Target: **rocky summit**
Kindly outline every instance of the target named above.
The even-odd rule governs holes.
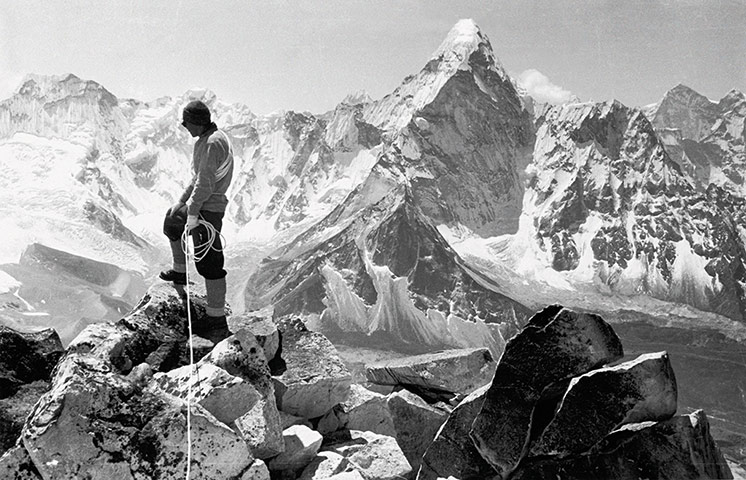
[[[204,298],[198,295],[188,307],[178,288],[157,283],[133,311],[117,322],[88,326],[62,354],[47,333],[25,336],[6,330],[2,340],[10,346],[22,341],[37,346],[16,354],[27,375],[16,375],[16,396],[39,375],[49,375],[50,362],[57,362],[47,389],[41,389],[34,398],[38,399],[0,460],[0,476],[10,479],[70,479],[77,478],[166,479],[183,478],[189,464],[191,478],[234,480],[360,478],[371,480],[417,479],[528,478],[631,478],[630,460],[646,478],[731,478],[728,466],[709,433],[707,417],[703,411],[676,417],[676,379],[665,352],[652,353],[618,364],[623,348],[612,328],[602,318],[553,305],[534,315],[520,332],[509,341],[496,367],[487,350],[464,349],[398,359],[387,366],[388,375],[373,374],[368,380],[395,389],[385,396],[353,381],[335,349],[323,335],[309,331],[299,319],[287,318],[275,324],[281,344],[266,351],[260,343],[268,338],[268,324],[238,317],[228,322],[236,332],[214,342],[186,335],[187,307],[196,323],[204,316]],[[446,388],[454,394],[445,399],[414,393],[441,392]],[[189,365],[189,345],[198,345],[195,364]],[[384,371],[381,365],[369,365],[370,372]],[[246,325],[259,326],[255,334]]]
[[[718,449],[743,462],[746,316],[746,194],[744,188],[744,95],[734,90],[715,102],[680,84],[655,105],[638,109],[613,101],[539,105],[507,74],[486,34],[471,19],[458,22],[426,62],[380,99],[351,94],[329,112],[284,111],[256,116],[246,105],[225,103],[207,88],[149,101],[118,98],[98,83],[75,76],[28,76],[11,97],[0,102],[0,204],[7,233],[0,261],[0,324],[14,328],[0,332],[0,412],[1,478],[177,478],[187,469],[186,445],[191,436],[191,470],[195,478],[554,478],[716,478],[729,476]],[[192,140],[180,125],[182,107],[192,100],[203,100],[234,145],[235,172],[226,219],[231,336],[188,339],[184,316],[200,321],[205,312],[198,288],[190,311],[182,300],[184,291],[150,281],[170,258],[161,230],[162,216],[188,180]]]

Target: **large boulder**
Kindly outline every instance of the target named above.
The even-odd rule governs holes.
[[[327,434],[344,429],[368,431],[385,435],[395,436],[396,432],[393,419],[384,395],[374,392],[358,384],[351,384],[348,398],[342,403],[337,405],[319,420],[317,428],[320,433]]]
[[[366,365],[365,373],[368,380],[373,383],[383,385],[393,385],[402,386],[419,394],[426,395],[430,392],[450,396],[461,394],[465,395],[490,382],[494,373],[496,364],[489,350],[485,348],[471,348],[448,350],[436,353],[413,356]]]
[[[247,412],[235,421],[235,427],[249,447],[254,457],[264,460],[268,459],[284,451],[284,441],[282,437],[282,425],[279,412],[276,407],[274,397],[264,397],[258,399],[257,403]]]
[[[528,480],[548,478],[561,478],[565,480],[597,479],[614,480],[637,480],[642,478],[668,480],[711,479],[733,479],[730,469],[711,436],[706,415],[700,410],[688,415],[678,416],[665,421],[628,424],[613,432],[585,454],[573,455],[560,459],[555,457],[528,459],[515,471],[511,480]]]
[[[337,350],[325,336],[308,330],[299,318],[286,318],[277,323],[281,334],[281,357],[285,365],[285,371],[281,374],[273,376],[278,408],[284,412],[310,419],[321,416],[346,399],[349,393],[352,376],[338,354]]]
[[[556,382],[579,375],[622,357],[623,353],[621,342],[610,326],[597,315],[574,312],[559,306],[551,306],[533,316],[521,332],[509,341],[497,367],[493,381],[484,399],[481,410],[475,419],[471,431],[471,436],[479,453],[500,475],[506,475],[514,469],[525,455],[532,423],[532,413],[545,388]]]
[[[473,392],[458,404],[437,432],[422,458],[418,473],[417,480],[434,480],[451,477],[460,479],[475,478],[485,479],[494,477],[497,473],[481,456],[474,445],[469,435],[474,420],[481,409],[488,390],[490,386],[486,385]]]
[[[201,363],[193,367],[185,366],[168,372],[155,374],[153,382],[157,387],[167,393],[185,400],[191,395],[191,399],[202,406],[220,421],[228,425],[249,411],[262,397],[254,386],[216,366],[208,363]]]
[[[194,478],[237,478],[255,461],[247,444],[242,437],[195,402],[186,402],[156,387],[153,376],[185,365],[189,358],[185,317],[186,309],[181,292],[171,285],[156,284],[131,313],[116,323],[89,325],[70,345],[55,369],[50,390],[42,396],[29,415],[21,435],[22,444],[33,464],[43,478],[172,478],[183,475],[187,466],[186,450],[187,440],[191,436],[191,468]],[[192,303],[195,319],[204,314],[200,299]],[[266,371],[264,383],[272,387]]]
[[[144,390],[117,372],[105,361],[90,355],[68,353],[58,366],[52,389],[36,405],[22,433],[23,444],[43,478],[118,478],[125,479],[145,476],[151,478],[169,478],[186,469],[185,447],[187,440],[187,407],[185,402],[149,389]],[[192,466],[196,476],[207,478],[224,478],[239,473],[254,461],[246,445],[240,437],[197,404],[191,404]]]
[[[133,469],[133,478],[139,477],[169,479],[183,477],[186,470],[187,460],[185,453],[187,442],[191,440],[191,478],[212,479],[228,479],[235,478],[253,465],[254,461],[248,446],[238,434],[219,421],[197,404],[193,404],[189,410],[191,414],[187,423],[187,406],[183,401],[175,402],[152,419],[138,436],[140,444],[137,453],[150,462],[143,462],[144,469]],[[128,469],[122,468],[108,478],[127,478]],[[150,451],[155,453],[151,459],[146,456]]]
[[[432,442],[441,426],[447,419],[450,413],[449,409],[442,406],[430,405],[418,396],[406,390],[402,390],[386,396],[386,404],[390,413],[395,431],[394,435],[403,452],[415,473],[419,468],[422,457]]]
[[[641,355],[636,359],[616,366],[598,369],[573,379],[570,384],[549,424],[531,446],[530,455],[564,455],[584,452],[621,424],[670,419],[677,411],[677,389],[675,377],[668,355],[664,352]]]
[[[280,416],[277,406],[275,393],[265,352],[251,331],[247,329],[240,329],[233,335],[217,344],[214,349],[198,363],[216,365],[253,387],[259,396],[250,404],[246,404],[246,411],[236,411],[235,426],[249,446],[254,456],[261,459],[267,459],[283,451],[284,446]],[[237,408],[226,404],[222,408]]]
[[[272,320],[271,315],[265,316],[258,316],[234,315],[229,318],[229,322],[232,331],[247,330],[252,333],[263,350],[264,351],[267,362],[271,362],[277,354],[280,348],[280,335],[276,325]]]

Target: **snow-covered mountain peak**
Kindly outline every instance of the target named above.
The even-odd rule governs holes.
[[[469,58],[476,52],[481,50],[492,60],[495,65],[499,65],[494,55],[488,39],[481,31],[474,21],[470,19],[462,19],[452,28],[445,39],[433,55],[433,60],[439,61],[444,66],[449,69],[470,69]],[[502,72],[501,65],[498,71]]]
[[[732,109],[737,106],[742,107],[746,102],[746,95],[742,92],[736,89],[732,89],[719,101],[718,106],[720,110],[724,113]]]
[[[199,100],[210,106],[217,101],[217,96],[211,89],[197,87],[193,87],[185,92],[180,99],[186,104],[190,101]]]
[[[94,81],[90,80],[84,80],[72,74],[60,75],[48,75],[30,74],[26,76],[17,90],[15,94],[25,97],[31,97],[47,103],[59,101],[68,97],[94,97],[98,99],[106,101],[111,105],[115,105],[118,102],[115,96],[101,85]]]
[[[372,99],[366,90],[360,90],[353,93],[348,94],[341,103],[347,105],[352,106],[371,103]]]
[[[664,128],[675,124],[681,129],[685,138],[698,140],[708,135],[717,115],[718,107],[716,103],[687,86],[679,84],[667,92],[656,108],[652,109],[648,112],[651,121],[656,128]]]
[[[383,130],[397,132],[406,126],[418,112],[434,101],[448,81],[459,75],[471,76],[472,83],[496,102],[504,100],[513,101],[519,99],[510,79],[494,54],[489,40],[472,20],[461,20],[453,27],[432,57],[419,73],[407,77],[399,88],[379,101],[366,108],[365,117],[367,122]]]

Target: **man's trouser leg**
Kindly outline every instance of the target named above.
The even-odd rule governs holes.
[[[186,273],[186,255],[182,247],[181,236],[184,230],[187,215],[186,210],[186,205],[171,215],[166,214],[164,221],[163,233],[168,237],[172,254],[173,266],[173,270],[180,273]]]
[[[197,270],[205,279],[207,298],[206,314],[211,317],[220,317],[225,315],[226,281],[226,272],[224,268],[224,256],[222,250],[222,243],[219,235],[222,225],[223,213],[203,211],[199,215],[216,229],[216,233],[212,245],[201,260],[196,263]],[[206,227],[200,226],[192,231],[193,240],[195,245],[202,245],[208,243],[208,233]]]

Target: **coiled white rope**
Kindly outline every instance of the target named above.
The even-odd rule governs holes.
[[[189,232],[185,229],[181,238],[181,246],[186,256],[186,282],[187,312],[189,343],[190,369],[189,379],[187,383],[187,457],[186,480],[190,480],[191,472],[192,450],[191,429],[192,378],[195,374],[194,354],[191,311],[191,294],[190,289],[189,266],[193,259],[195,263],[202,260],[211,249],[218,251],[223,251],[214,246],[214,240],[219,234],[224,247],[225,241],[221,233],[217,231],[213,225],[200,218],[199,225],[205,226],[207,233],[207,240],[203,243],[197,245],[192,242],[192,249],[189,248],[189,241],[190,236]]]

